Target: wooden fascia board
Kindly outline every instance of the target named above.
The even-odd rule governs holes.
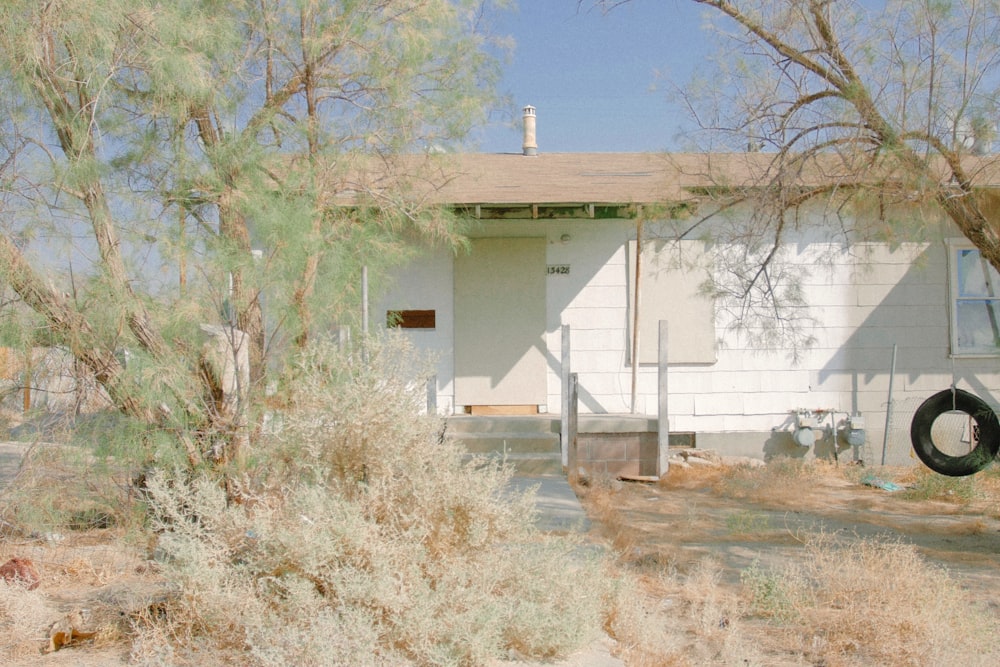
[[[632,202],[557,202],[535,203],[523,202],[450,204],[449,208],[457,212],[466,214],[478,219],[583,219],[606,218],[633,218],[642,207],[654,207],[661,206],[668,209],[692,203],[692,199],[684,201],[670,202],[651,202],[643,204]]]

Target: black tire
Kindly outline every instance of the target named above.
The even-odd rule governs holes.
[[[919,459],[932,470],[941,474],[955,477],[971,475],[983,469],[995,458],[1000,447],[1000,422],[992,408],[977,396],[960,389],[946,389],[931,396],[922,403],[913,416],[910,430],[912,446]],[[961,411],[975,418],[978,428],[978,440],[975,447],[967,454],[960,456],[951,456],[938,449],[932,440],[931,428],[938,416],[951,411]]]

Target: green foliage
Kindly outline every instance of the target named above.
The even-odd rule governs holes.
[[[971,502],[982,495],[979,490],[977,476],[957,477],[942,475],[922,467],[915,470],[915,479],[911,482],[907,483],[900,495],[905,498],[915,500],[938,500],[966,504]]]
[[[754,614],[773,619],[779,623],[792,623],[798,619],[795,598],[797,594],[795,584],[786,573],[765,569],[756,560],[740,574],[740,580],[750,601],[750,610]]]
[[[426,242],[460,244],[455,216],[426,208],[424,190],[448,179],[446,159],[432,163],[426,152],[457,147],[497,102],[493,88],[499,73],[490,36],[482,32],[484,3],[470,1],[304,2],[281,0],[254,2],[115,0],[44,3],[14,0],[0,5],[0,221],[13,256],[3,275],[25,305],[38,311],[49,344],[63,346],[85,361],[122,409],[158,427],[199,432],[223,427],[206,394],[191,340],[199,324],[236,324],[251,337],[252,384],[246,400],[259,404],[268,372],[285,373],[286,354],[312,334],[355,319],[360,266],[368,266],[373,295],[383,286],[387,267],[406,258],[413,245]],[[123,371],[87,357],[95,349],[102,360],[128,350],[134,363]],[[3,339],[20,343],[33,337],[7,332]]]
[[[27,451],[16,476],[0,490],[0,522],[24,535],[57,536],[69,531],[83,531],[116,527],[131,529],[141,523],[134,500],[130,495],[130,484],[137,470],[115,459],[94,454],[93,441],[76,445],[63,445],[37,440]]]
[[[148,479],[148,500],[164,572],[182,591],[162,620],[169,632],[147,631],[144,645],[160,634],[175,637],[174,651],[225,650],[232,664],[269,665],[289,664],[482,665],[512,649],[535,659],[563,656],[596,635],[611,584],[603,579],[601,560],[581,548],[578,540],[545,536],[534,527],[531,498],[512,496],[507,486],[511,469],[482,461],[468,461],[459,447],[441,438],[441,421],[418,415],[424,384],[420,379],[423,363],[400,341],[366,343],[367,364],[326,344],[312,346],[300,358],[275,431],[262,440],[242,478],[239,504],[227,503],[227,493],[213,477],[161,471]]]
[[[743,535],[754,535],[768,531],[771,527],[769,517],[765,514],[751,510],[742,510],[731,514],[726,517],[726,527],[731,533]]]

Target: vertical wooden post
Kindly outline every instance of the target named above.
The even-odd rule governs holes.
[[[637,405],[637,380],[639,364],[639,348],[640,342],[639,329],[640,319],[639,315],[641,302],[640,295],[641,265],[643,222],[641,210],[636,225],[636,247],[632,328],[632,339],[631,360],[632,364],[631,373],[631,412],[635,414]]]
[[[658,331],[658,437],[657,464],[657,476],[662,479],[667,473],[669,465],[669,429],[668,406],[668,322],[660,319]]]
[[[578,423],[578,378],[576,373],[571,373],[569,379],[569,397],[570,403],[568,425],[568,479],[571,484],[576,484],[579,480],[579,471],[577,445]]]
[[[570,361],[570,326],[565,324],[561,326],[561,400],[560,425],[561,461],[563,468],[568,468],[569,464],[568,458],[569,446],[570,392],[570,374],[571,370]]]

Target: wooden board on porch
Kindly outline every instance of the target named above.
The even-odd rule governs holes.
[[[470,414],[479,416],[502,415],[535,415],[539,414],[537,405],[474,405],[469,407]]]

